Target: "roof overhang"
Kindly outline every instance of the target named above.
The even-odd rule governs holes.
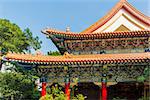
[[[121,64],[128,63],[149,63],[150,61],[150,53],[148,52],[146,53],[135,53],[119,54],[100,54],[84,55],[74,55],[66,53],[62,56],[50,56],[38,55],[24,54],[20,54],[8,53],[3,59],[6,61],[14,62],[18,62],[27,64],[31,64],[46,65],[78,65],[95,64],[114,64],[123,63]]]
[[[112,32],[107,32],[91,33],[81,34],[72,32],[68,32],[62,31],[51,29],[45,29],[41,32],[52,38],[52,36],[54,36],[58,38],[71,39],[101,39],[116,38],[125,38],[140,37],[150,37],[150,30],[133,31],[128,31]]]

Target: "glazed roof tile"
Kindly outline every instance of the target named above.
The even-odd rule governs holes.
[[[146,30],[134,31],[128,31],[112,32],[107,32],[91,33],[81,34],[73,32],[69,32],[61,31],[53,29],[46,29],[42,31],[43,33],[49,36],[54,35],[59,36],[65,38],[72,38],[70,39],[75,38],[114,38],[129,37],[149,37],[150,35],[150,30]]]
[[[119,54],[99,54],[83,55],[78,55],[66,54],[62,56],[51,56],[39,55],[23,54],[16,54],[10,53],[5,56],[5,59],[9,61],[13,61],[29,63],[39,63],[43,64],[41,63],[52,64],[50,63],[57,64],[61,64],[76,63],[78,62],[83,63],[94,62],[98,63],[102,63],[107,62],[105,63],[121,62],[140,62],[145,60],[149,60],[150,62],[150,53],[135,53]]]

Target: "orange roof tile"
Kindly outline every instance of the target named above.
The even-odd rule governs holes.
[[[27,63],[31,63],[48,64],[62,64],[66,65],[78,63],[82,63],[86,64],[91,63],[98,63],[96,64],[106,63],[110,64],[111,63],[115,63],[132,62],[144,62],[148,61],[149,63],[150,59],[150,53],[137,53],[121,54],[100,54],[84,55],[73,55],[69,54],[61,56],[49,56],[39,55],[23,54],[14,54],[10,53],[5,56],[5,58],[6,60],[11,61],[23,62]]]
[[[87,33],[91,33],[96,30],[96,29],[100,27],[110,20],[118,11],[122,8],[126,9],[128,12],[141,21],[147,25],[150,26],[150,17],[147,16],[143,14],[139,11],[136,9],[131,5],[126,1],[128,0],[120,0],[120,2],[119,2],[114,6],[116,7],[114,7],[103,17],[95,23],[88,28],[86,29],[82,32],[80,33],[84,34]]]
[[[70,39],[75,38],[80,38],[78,39],[83,38],[116,38],[120,37],[118,38],[125,37],[146,37],[144,36],[149,37],[150,35],[150,30],[133,31],[127,31],[113,32],[107,32],[93,33],[79,34],[80,33],[68,32],[62,31],[51,29],[46,29],[42,31],[43,33],[49,36],[54,35],[60,36],[66,38],[72,38]]]

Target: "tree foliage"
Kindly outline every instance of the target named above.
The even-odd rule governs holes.
[[[39,98],[40,95],[39,92],[36,87],[35,80],[39,78],[37,73],[35,69],[36,68],[28,69],[24,68],[26,67],[20,66],[16,63],[15,62],[11,64],[9,63],[4,66],[6,67],[7,67],[7,68],[5,72],[0,72],[0,93],[2,94],[3,98],[9,98],[17,100],[32,99]],[[10,67],[9,67],[6,66],[12,66]]]
[[[50,51],[46,53],[49,55],[56,56],[61,55],[59,51]]]
[[[37,37],[33,37],[32,32],[28,29],[30,28],[28,28],[23,31],[21,29],[19,26],[13,23],[12,23],[8,20],[4,19],[0,19],[0,51],[6,52],[9,51],[18,52],[22,52],[29,51],[32,47],[35,51],[36,50],[41,48],[41,43],[43,42],[39,41],[39,38]]]
[[[46,96],[41,97],[40,100],[66,100],[66,96],[65,93],[60,89],[62,88],[57,86],[59,85],[54,85],[56,86],[52,86],[52,87],[47,89],[47,93]],[[71,100],[85,100],[85,97],[81,94],[79,94],[75,97],[71,97]]]
[[[42,41],[39,41],[39,37],[38,36],[34,37],[33,36],[33,35],[29,28],[26,28],[24,31],[24,33],[26,37],[26,41],[30,42],[29,43],[28,49],[30,50],[30,48],[34,48],[32,49],[37,50],[41,48]]]
[[[32,70],[28,71],[24,69],[16,64],[15,63],[15,68],[11,69],[11,72],[6,72],[4,73],[0,72],[0,92],[3,97],[8,98],[6,97],[17,100],[21,99],[22,100],[26,98],[28,99],[32,99],[38,96],[38,91],[34,90],[34,82],[37,77],[35,76],[36,72]],[[0,19],[0,57],[2,52],[3,55],[9,51],[10,51],[18,53],[23,52],[30,52],[31,48],[32,49],[36,50],[41,48],[41,42],[38,37],[33,37],[33,35],[29,28],[26,28],[23,32],[19,26],[13,23],[12,23],[8,20],[4,19]],[[0,69],[2,65],[0,58]]]
[[[22,73],[14,72],[7,72],[3,73],[0,73],[0,93],[2,94],[3,98],[10,98],[16,100],[31,99],[35,99],[34,93],[35,94],[37,92],[34,88],[34,80],[33,78],[28,76],[29,75],[23,75]]]
[[[140,82],[149,81],[150,77],[150,68],[148,67],[149,68],[145,68],[143,74],[144,75],[142,75],[138,77],[137,76],[137,81]]]
[[[56,85],[57,86],[52,86],[52,88],[48,88],[47,91],[47,92],[46,96],[40,98],[40,100],[66,100],[66,97],[64,93],[61,89],[61,88]]]

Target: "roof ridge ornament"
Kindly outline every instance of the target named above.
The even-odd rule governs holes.
[[[63,58],[71,58],[72,56],[72,54],[70,54],[67,52],[65,52],[63,56],[65,57]]]
[[[127,0],[120,0],[120,2],[127,2]]]
[[[70,27],[68,25],[66,28],[66,32],[70,32]]]
[[[8,51],[7,55],[8,54],[13,54],[13,52],[12,51]]]
[[[43,55],[43,54],[40,50],[36,50],[35,55],[40,56],[38,55]]]

